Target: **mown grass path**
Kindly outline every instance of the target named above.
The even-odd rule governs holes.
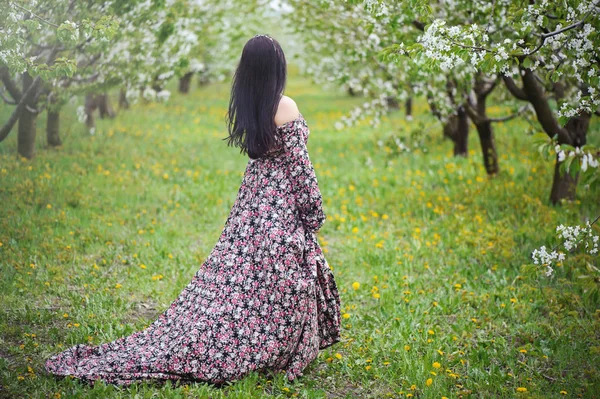
[[[71,378],[59,381],[43,372],[43,359],[76,343],[100,344],[131,333],[151,323],[177,296],[215,245],[238,189],[247,159],[221,141],[226,135],[224,117],[229,85],[216,84],[184,96],[175,94],[168,104],[139,104],[110,121],[101,121],[94,137],[75,121],[74,105],[63,112],[63,147],[53,151],[40,144],[34,161],[16,160],[16,134],[0,145],[0,309],[0,397],[176,398],[185,397],[324,397],[373,398],[396,397],[594,397],[600,393],[600,309],[598,298],[584,293],[569,263],[558,269],[553,281],[527,270],[533,248],[553,244],[556,224],[577,224],[600,213],[599,192],[579,186],[579,201],[557,208],[547,205],[553,166],[536,158],[526,123],[518,120],[496,127],[501,173],[492,180],[485,175],[475,133],[471,134],[469,159],[456,159],[422,104],[416,105],[414,122],[406,122],[399,111],[374,130],[366,123],[338,132],[333,124],[361,100],[325,90],[293,76],[285,93],[295,99],[311,128],[309,147],[329,217],[319,236],[340,290],[344,316],[343,341],[322,352],[296,383],[288,384],[281,374],[270,380],[254,375],[220,390],[203,384],[157,387],[143,382],[124,390],[100,383],[92,389]],[[396,154],[389,134],[406,135],[410,129],[422,129],[427,150]],[[599,125],[594,124],[591,136],[598,138]],[[581,264],[581,254],[572,258]]]

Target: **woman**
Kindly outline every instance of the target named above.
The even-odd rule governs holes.
[[[148,327],[131,335],[95,347],[79,344],[49,358],[45,364],[47,371],[60,376],[72,375],[92,384],[99,379],[119,385],[127,385],[141,379],[168,380],[198,380],[218,384],[243,378],[249,372],[284,371],[290,381],[301,375],[303,370],[317,355],[319,350],[338,342],[340,338],[340,302],[334,278],[314,234],[325,221],[320,190],[306,147],[309,130],[293,99],[283,96],[286,79],[286,61],[279,43],[266,35],[258,35],[247,41],[234,77],[228,114],[228,144],[237,146],[250,157],[237,197],[218,242],[191,281],[172,304]]]

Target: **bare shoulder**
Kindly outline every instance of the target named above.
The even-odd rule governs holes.
[[[283,95],[278,105],[277,111],[275,117],[275,122],[276,126],[280,126],[286,123],[294,120],[298,118],[300,113],[297,105],[293,99]]]

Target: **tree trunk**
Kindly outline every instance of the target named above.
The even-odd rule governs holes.
[[[126,96],[126,93],[124,89],[120,89],[119,98],[119,109],[129,109],[129,105],[130,106]]]
[[[109,96],[105,93],[96,95],[96,99],[100,114],[100,117],[103,119],[107,117],[111,119],[115,117],[115,113],[111,105]]]
[[[60,146],[62,143],[59,135],[60,127],[60,115],[59,111],[52,111],[48,110],[47,115],[47,126],[46,124],[47,141],[48,145],[53,147]]]
[[[355,97],[357,94],[352,87],[348,87],[347,92],[350,97]]]
[[[97,107],[96,97],[91,93],[87,93],[85,100],[85,104],[84,108],[86,116],[86,126],[91,129],[95,127],[95,121],[93,113]]]
[[[189,72],[179,79],[179,92],[185,94],[189,93],[191,82],[193,76],[193,72]]]
[[[407,119],[412,119],[412,108],[413,102],[412,97],[408,97],[405,102],[405,111]]]
[[[461,156],[468,157],[468,142],[469,124],[469,120],[466,112],[462,106],[458,110],[456,128],[453,139],[454,143],[454,156]]]
[[[551,203],[556,204],[560,203],[562,199],[575,200],[577,182],[578,182],[579,172],[573,177],[568,172],[560,173],[560,163],[557,158],[555,166],[555,170],[553,183],[550,196]],[[571,118],[563,128],[567,130],[571,143],[566,143],[576,147],[580,147],[586,144],[587,140],[587,135],[591,114],[585,113]]]
[[[555,166],[554,178],[551,191],[550,200],[552,204],[558,204],[564,199],[571,200],[575,200],[577,182],[578,180],[578,173],[573,177],[570,173],[566,172],[561,175],[560,168],[560,163],[557,158]]]
[[[388,109],[395,110],[399,109],[399,104],[398,100],[394,97],[393,96],[388,96],[386,99]]]
[[[443,136],[453,141],[454,143],[454,139],[456,132],[458,123],[458,119],[457,115],[450,115],[445,123],[444,122],[443,129]]]
[[[469,119],[464,107],[460,106],[457,111],[457,114],[449,116],[443,127],[443,133],[444,137],[449,138],[454,144],[454,156],[461,156],[468,157],[468,143],[469,123]]]
[[[491,121],[487,120],[476,125],[480,141],[484,163],[485,168],[488,175],[496,175],[499,171],[498,158],[496,149],[494,136]]]
[[[20,112],[18,126],[18,153],[22,156],[29,159],[33,158],[35,151],[36,121],[37,114],[29,110],[27,106],[23,106]],[[28,88],[32,85],[33,79],[26,71],[22,76],[23,82],[23,92],[26,92]],[[32,101],[29,101],[25,104],[35,109],[35,103]]]

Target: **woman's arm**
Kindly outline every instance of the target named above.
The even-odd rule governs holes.
[[[326,218],[322,208],[322,196],[318,184],[314,168],[310,160],[306,144],[307,138],[309,134],[309,130],[305,120],[300,116],[295,120],[289,122],[289,126],[285,126],[289,131],[285,138],[286,153],[290,182],[295,196],[295,200],[298,207],[300,218],[305,227],[314,232],[318,230],[324,223]]]

